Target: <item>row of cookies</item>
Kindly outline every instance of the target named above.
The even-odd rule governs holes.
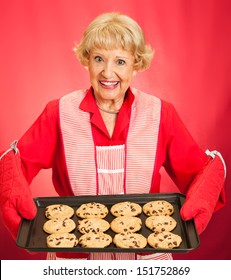
[[[172,215],[174,211],[173,205],[166,201],[162,200],[158,200],[154,201],[147,202],[142,208],[138,203],[128,201],[120,202],[115,204],[111,207],[110,211],[112,215],[117,217],[122,216],[137,216],[143,212],[148,216],[161,215]],[[90,203],[85,203],[80,206],[76,211],[76,215],[81,218],[104,218],[108,215],[109,211],[106,205],[96,202],[88,202]],[[45,215],[48,219],[61,218],[71,218],[74,214],[74,209],[68,205],[60,204],[55,204],[46,207],[45,211]]]
[[[118,248],[122,248],[139,249],[145,248],[148,244],[152,247],[158,249],[171,249],[179,246],[181,242],[181,236],[177,235],[170,232],[161,232],[156,235],[150,234],[146,239],[142,234],[138,233],[124,232],[116,234],[113,239],[110,235],[102,232],[97,233],[89,233],[82,235],[79,239],[79,243],[82,247],[87,248],[104,248],[108,246],[113,242]]]
[[[169,202],[162,200],[158,201],[152,201],[147,203],[143,206],[143,210],[146,215],[149,216],[145,221],[145,226],[154,232],[147,237],[147,241],[150,246],[157,249],[171,249],[177,247],[179,247],[182,242],[182,238],[178,235],[171,232],[177,226],[177,221],[171,216],[174,212],[174,208]]]
[[[78,240],[75,234],[71,233],[76,227],[76,226],[75,222],[71,219],[70,219],[74,214],[74,209],[71,207],[67,205],[61,204],[53,204],[55,205],[50,205],[46,207],[45,211],[45,215],[48,220],[44,223],[43,228],[44,231],[49,234],[47,237],[47,246],[51,248],[56,248],[60,247],[65,248],[69,248],[77,246],[78,242]]]
[[[109,246],[112,242],[112,237],[108,234],[104,233],[110,228],[110,224],[104,219],[109,213],[108,208],[103,204],[95,202],[90,202],[81,205],[76,211],[76,215],[83,220],[78,220],[78,229],[82,234],[79,239],[79,244],[84,248],[104,248]]]

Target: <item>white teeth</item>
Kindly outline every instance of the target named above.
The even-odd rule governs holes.
[[[99,82],[102,84],[106,86],[114,86],[118,84],[118,82]]]

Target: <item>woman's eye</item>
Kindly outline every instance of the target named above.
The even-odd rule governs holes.
[[[103,59],[99,56],[96,56],[95,59],[96,62],[101,62],[102,60]]]
[[[125,61],[121,59],[117,61],[117,64],[120,65],[124,65],[125,63]]]

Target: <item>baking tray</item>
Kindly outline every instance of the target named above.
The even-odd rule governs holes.
[[[34,200],[37,206],[37,216],[32,220],[28,220],[22,219],[19,230],[16,242],[18,246],[26,249],[32,252],[78,252],[156,252],[161,252],[184,253],[199,247],[199,238],[195,227],[194,220],[183,221],[180,216],[180,209],[184,202],[185,196],[178,193],[159,193],[157,194],[145,194],[111,195],[87,196],[55,197],[43,197],[35,198]],[[181,236],[183,241],[179,247],[171,249],[156,249],[148,245],[144,248],[140,249],[134,248],[117,248],[113,243],[105,248],[83,248],[78,245],[72,248],[48,248],[46,244],[46,238],[48,234],[43,231],[43,225],[47,220],[44,213],[47,206],[53,204],[66,204],[74,208],[75,211],[81,204],[91,202],[97,202],[105,204],[109,208],[109,213],[105,219],[110,223],[115,217],[110,212],[111,206],[116,203],[126,201],[136,202],[142,206],[146,203],[153,200],[159,200],[161,199],[166,200],[172,204],[174,208],[174,212],[172,216],[177,222],[177,226],[172,232]],[[153,232],[145,226],[144,222],[147,217],[143,212],[137,217],[140,217],[142,221],[142,229],[137,232],[142,234],[146,237]],[[115,234],[110,228],[106,233],[114,237]],[[75,213],[72,218],[75,222],[77,226],[78,218]],[[76,234],[77,238],[82,234],[76,229],[72,232]]]

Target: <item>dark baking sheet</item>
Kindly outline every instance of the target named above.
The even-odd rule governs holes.
[[[52,252],[122,252],[161,252],[184,253],[194,249],[199,246],[199,240],[195,225],[193,220],[187,221],[186,222],[181,219],[179,211],[185,199],[184,195],[177,193],[159,193],[157,194],[142,194],[120,195],[81,196],[63,197],[44,197],[36,198],[35,201],[38,210],[35,219],[30,221],[23,219],[21,223],[16,242],[18,246],[22,247],[30,251],[42,252],[47,251]],[[46,206],[53,204],[60,204],[58,203],[66,204],[72,207],[76,210],[81,204],[91,202],[99,202],[104,204],[109,208],[109,213],[105,219],[110,222],[115,218],[110,212],[111,206],[116,203],[126,201],[136,202],[142,206],[146,203],[153,200],[159,200],[161,199],[166,200],[172,204],[174,208],[174,213],[172,216],[177,222],[177,226],[172,232],[181,236],[183,241],[179,247],[171,249],[155,249],[148,245],[144,248],[140,249],[135,249],[131,248],[125,249],[117,248],[113,243],[106,248],[83,248],[78,245],[73,248],[48,248],[46,244],[46,239],[47,235],[43,230],[43,225],[47,220],[44,213]],[[142,229],[137,233],[141,233],[146,237],[153,232],[144,226],[144,222],[147,216],[143,213],[138,216],[142,221]],[[116,234],[110,229],[105,232],[113,237]],[[73,232],[76,234],[77,238],[81,235],[76,228]],[[75,213],[72,218],[77,224],[78,218]]]

